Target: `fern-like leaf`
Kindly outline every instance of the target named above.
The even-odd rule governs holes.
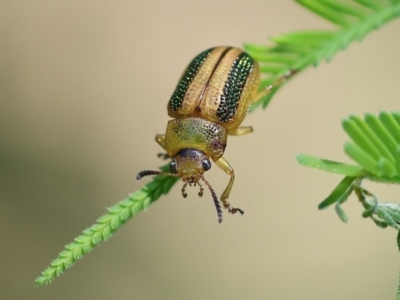
[[[112,207],[108,208],[108,213],[99,218],[94,225],[89,228],[84,230],[81,235],[75,238],[73,242],[65,246],[64,250],[60,254],[42,274],[35,280],[35,285],[40,286],[50,283],[53,279],[61,275],[65,270],[73,265],[75,261],[79,259],[85,254],[89,252],[102,241],[108,240],[114,232],[118,230],[124,223],[141,211],[146,209],[163,194],[167,194],[171,188],[179,178],[175,177],[157,176],[151,182],[132,194],[127,198]],[[165,172],[169,170],[169,164],[162,167],[161,170]]]
[[[340,207],[344,198],[347,199],[350,193],[354,191],[366,210],[363,213],[363,217],[370,217],[378,226],[383,227],[390,226],[400,230],[400,206],[396,204],[386,203],[380,203],[373,194],[368,192],[361,187],[361,180],[366,179],[373,181],[385,183],[400,184],[400,112],[395,112],[391,113],[383,111],[378,116],[371,114],[366,114],[364,119],[354,115],[342,121],[343,128],[351,139],[351,142],[346,142],[344,146],[344,150],[347,155],[355,161],[359,165],[352,165],[323,159],[303,154],[297,157],[298,162],[305,166],[315,168],[333,173],[347,176],[342,181],[324,201],[319,205],[319,209],[325,208],[331,205],[335,204],[335,209],[341,219],[344,220],[345,213]]]
[[[330,61],[336,52],[340,50],[344,50],[351,42],[363,39],[368,33],[400,15],[400,1],[348,0],[297,0],[297,2],[315,13],[339,26],[338,30],[325,30],[303,31],[284,34],[271,38],[273,45],[269,46],[250,44],[245,44],[245,48],[250,55],[261,63],[261,71],[265,76],[260,85],[260,89],[264,89],[283,76],[289,70],[294,70],[298,73],[310,66],[316,66],[323,60]],[[274,93],[270,93],[261,99],[253,105],[252,110],[262,105],[263,108],[267,107]]]

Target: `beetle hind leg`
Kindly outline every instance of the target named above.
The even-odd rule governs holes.
[[[258,101],[269,94],[275,89],[281,86],[282,85],[289,79],[298,72],[292,68],[291,70],[289,70],[282,76],[278,78],[264,89],[257,94],[252,101],[254,103]]]

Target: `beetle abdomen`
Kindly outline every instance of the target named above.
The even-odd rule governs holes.
[[[205,51],[195,57],[186,69],[177,86],[168,104],[168,112],[171,117],[176,118],[192,116],[198,116],[221,124],[228,129],[238,127],[244,118],[248,108],[257,91],[259,79],[259,71],[258,64],[249,55],[238,48],[228,47],[216,47]]]

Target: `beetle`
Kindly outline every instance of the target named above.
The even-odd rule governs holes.
[[[257,94],[260,77],[259,65],[244,50],[235,47],[219,46],[204,51],[195,57],[189,64],[183,73],[167,105],[168,114],[172,119],[168,122],[165,134],[157,134],[154,140],[168,153],[164,156],[172,159],[169,173],[157,171],[142,171],[137,174],[137,181],[145,176],[156,175],[179,176],[183,181],[182,196],[186,198],[186,187],[199,184],[200,190],[198,194],[201,198],[204,189],[200,181],[204,182],[211,192],[217,210],[218,222],[222,223],[222,209],[215,192],[210,184],[204,177],[204,172],[211,168],[211,160],[230,177],[229,183],[220,197],[223,207],[233,214],[244,214],[243,209],[232,207],[228,201],[235,177],[233,168],[223,156],[227,143],[227,135],[241,136],[252,132],[254,128],[250,126],[240,127],[251,104],[267,94],[276,85],[272,85]]]

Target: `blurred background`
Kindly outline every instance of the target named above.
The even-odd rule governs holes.
[[[243,217],[225,214],[224,222],[219,226],[210,194],[198,199],[196,189],[188,189],[188,199],[181,198],[179,183],[147,211],[132,219],[107,242],[101,244],[48,286],[35,289],[34,280],[50,263],[64,247],[112,206],[148,181],[135,182],[135,177],[139,170],[156,168],[163,163],[155,155],[162,150],[154,141],[155,134],[164,133],[168,119],[166,105],[184,68],[193,57],[203,50],[216,45],[240,46],[244,42],[267,43],[267,37],[294,30],[334,27],[293,2],[256,0],[238,1],[209,0],[197,1],[160,0],[154,1],[1,1],[0,6],[0,182],[0,299],[326,299],[394,299],[400,266],[395,229],[382,230],[361,216],[362,209],[353,195],[344,207],[351,221],[344,225],[332,210],[318,211],[317,206],[342,178],[302,167],[295,162],[296,153],[305,153],[350,163],[341,148],[347,137],[341,128],[341,119],[350,115],[399,109],[400,21],[393,22],[337,54],[331,62],[308,70],[296,77],[277,94],[266,111],[259,110],[247,117],[243,125],[254,125],[255,133],[242,137],[230,137],[225,156],[236,170],[236,182],[229,201],[246,211]],[[400,187],[366,184],[382,201],[397,202]],[[220,195],[229,178],[214,166],[206,177]]]

